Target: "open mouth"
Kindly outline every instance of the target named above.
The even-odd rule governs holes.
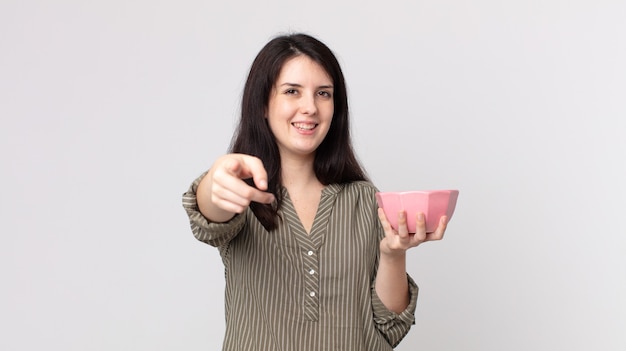
[[[312,130],[316,128],[318,124],[314,123],[292,123],[293,126],[299,130],[308,131]]]

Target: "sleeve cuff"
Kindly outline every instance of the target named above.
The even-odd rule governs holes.
[[[419,289],[413,279],[407,274],[409,289],[409,304],[405,310],[398,314],[388,309],[387,308],[376,293],[375,284],[373,284],[371,290],[374,319],[375,323],[382,327],[382,326],[386,326],[386,328],[390,328],[399,323],[404,324],[409,326],[415,323],[415,313]],[[384,327],[380,329],[382,330],[386,329]]]
[[[239,233],[245,224],[245,214],[237,214],[227,222],[221,223],[210,222],[200,211],[198,207],[196,194],[198,185],[207,172],[205,172],[193,182],[187,192],[183,193],[183,206],[189,218],[192,232],[197,239],[215,247],[223,246]]]

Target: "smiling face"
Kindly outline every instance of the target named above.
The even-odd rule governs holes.
[[[270,94],[266,118],[272,132],[275,137],[282,157],[313,158],[317,148],[323,141],[330,127],[334,112],[333,87],[332,79],[320,65],[303,54],[292,58],[285,62]]]

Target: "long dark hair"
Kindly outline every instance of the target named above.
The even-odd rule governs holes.
[[[230,146],[230,152],[249,154],[261,159],[268,174],[268,191],[274,194],[277,200],[275,207],[254,202],[250,206],[255,215],[267,230],[276,229],[278,217],[277,213],[282,203],[281,176],[281,159],[276,141],[264,117],[268,106],[269,96],[285,62],[295,56],[304,55],[321,65],[332,79],[334,88],[334,113],[329,131],[316,151],[313,168],[317,178],[322,184],[345,183],[360,180],[367,180],[367,175],[357,159],[351,142],[349,120],[347,91],[343,74],[336,57],[326,45],[307,34],[299,33],[275,37],[263,47],[252,64],[243,92],[240,120]]]

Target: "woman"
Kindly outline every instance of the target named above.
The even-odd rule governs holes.
[[[399,231],[393,230],[375,200],[376,189],[368,180],[353,151],[350,137],[346,86],[340,66],[329,47],[304,33],[275,37],[260,51],[252,65],[244,90],[240,122],[228,154],[216,160],[208,172],[200,176],[183,196],[183,204],[190,218],[192,231],[196,238],[218,248],[225,266],[226,286],[226,331],[223,350],[393,350],[413,325],[418,288],[406,272],[406,250],[426,241],[442,239],[446,225],[446,217],[442,218],[436,232],[426,235],[423,214],[417,214],[418,230],[409,236],[406,226],[406,213],[399,213]]]

